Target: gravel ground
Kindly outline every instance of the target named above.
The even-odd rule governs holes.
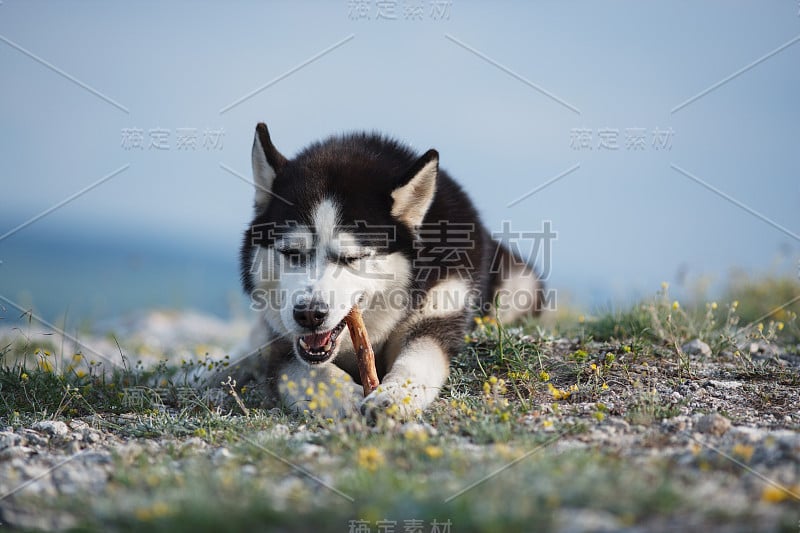
[[[778,530],[800,507],[800,389],[797,377],[800,372],[800,357],[784,349],[754,344],[751,348],[752,360],[779,369],[788,380],[776,380],[773,373],[745,372],[735,362],[725,363],[726,357],[708,358],[704,346],[696,344],[683,346],[692,357],[690,377],[682,377],[677,364],[666,360],[659,364],[627,366],[628,384],[640,380],[661,408],[670,410],[668,417],[654,411],[640,421],[630,415],[631,388],[610,382],[610,392],[603,397],[603,417],[599,421],[597,401],[583,401],[579,392],[555,410],[552,399],[545,396],[517,422],[535,432],[558,432],[559,428],[582,422],[586,430],[562,435],[550,446],[553,452],[592,448],[610,456],[628,458],[632,468],[655,461],[669,460],[678,476],[690,480],[691,492],[685,496],[701,502],[708,515],[675,517],[641,526],[624,526],[612,515],[595,510],[562,508],[555,520],[557,531],[681,531],[713,526],[714,510],[747,508],[755,521],[738,526],[727,524],[723,531],[749,531],[755,522],[762,531]],[[79,494],[83,496],[106,495],[117,468],[131,457],[175,455],[175,449],[188,450],[214,464],[228,461],[241,451],[188,434],[184,437],[131,437],[137,433],[131,430],[142,423],[142,415],[95,415],[67,420],[45,420],[30,424],[0,427],[0,525],[50,530],[74,527],[78,514],[68,509],[44,510],[32,502]],[[316,431],[303,425],[288,426],[277,422],[270,430],[272,438],[291,439],[302,457],[324,462],[326,450],[318,445]],[[491,445],[476,444],[468,438],[453,436],[449,445],[476,456],[490,454]],[[554,339],[543,347],[554,356],[571,352],[577,344],[574,339]],[[294,483],[307,483],[301,476],[292,476],[275,485],[276,499]],[[177,470],[192,468],[190,460],[177,459],[171,466]],[[252,475],[252,464],[240,466],[242,476]],[[598,342],[590,351],[604,352],[608,346]],[[150,340],[161,346],[175,338]],[[192,352],[196,348],[185,346],[177,351]],[[181,333],[191,339],[191,327]],[[437,430],[423,423],[426,432]],[[161,321],[158,329],[170,331]]]

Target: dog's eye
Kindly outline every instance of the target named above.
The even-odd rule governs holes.
[[[307,261],[309,255],[307,252],[295,249],[282,249],[278,251],[285,257],[289,264],[289,265],[295,267],[304,265]]]
[[[356,256],[338,256],[334,258],[336,262],[341,265],[348,266],[353,264],[361,258]]]

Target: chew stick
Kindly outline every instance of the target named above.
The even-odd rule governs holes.
[[[364,396],[366,396],[376,389],[380,383],[376,371],[374,354],[361,313],[357,305],[355,305],[345,319],[349,331],[356,355],[359,372],[363,386]]]

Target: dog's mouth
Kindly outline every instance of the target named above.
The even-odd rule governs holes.
[[[296,347],[298,354],[302,359],[311,364],[320,364],[330,359],[338,346],[339,337],[345,326],[345,321],[343,320],[332,329],[324,332],[319,332],[301,336],[296,340]]]

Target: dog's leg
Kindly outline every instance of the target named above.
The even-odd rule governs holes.
[[[425,300],[403,328],[390,338],[384,349],[388,370],[380,386],[363,401],[361,411],[367,413],[388,409],[389,413],[405,420],[423,412],[438,395],[449,374],[449,361],[464,347],[464,337],[471,322],[472,292],[469,284],[458,278],[442,280],[427,292]]]
[[[296,412],[310,411],[324,418],[331,418],[347,416],[357,412],[357,407],[363,396],[363,390],[345,371],[333,364],[323,364],[312,368],[302,363],[293,356],[277,369],[278,381],[278,393],[281,400],[287,407]]]
[[[409,419],[422,413],[438,395],[449,374],[449,357],[440,341],[431,336],[423,336],[414,338],[407,342],[377,389],[364,399],[361,409],[364,414],[374,415],[376,411],[384,410],[393,416],[403,419]]]

